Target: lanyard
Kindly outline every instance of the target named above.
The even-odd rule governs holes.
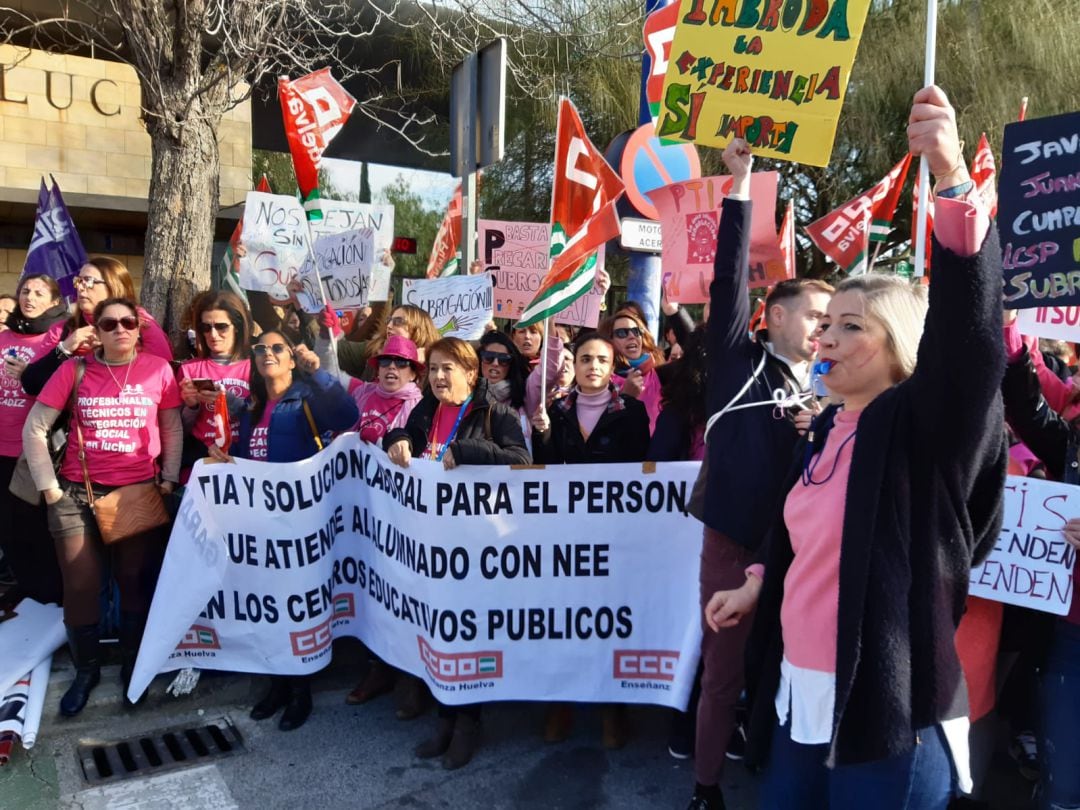
[[[450,444],[455,437],[463,417],[467,411],[473,395],[471,393],[460,406],[460,410],[448,436],[437,456],[432,457],[437,461],[441,462]],[[433,421],[432,434],[429,438],[429,446],[433,446],[437,436],[439,421],[439,412],[441,409],[441,402]]]

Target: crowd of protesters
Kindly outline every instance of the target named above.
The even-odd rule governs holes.
[[[746,142],[736,139],[722,154],[734,185],[722,204],[715,267],[703,324],[663,297],[664,341],[651,334],[640,305],[624,301],[594,329],[494,328],[475,344],[442,336],[422,308],[381,302],[343,328],[336,312],[311,316],[260,294],[207,291],[193,301],[182,334],[172,341],[136,302],[132,278],[115,258],[93,257],[75,279],[76,302],[69,308],[51,277],[24,275],[13,296],[0,296],[0,515],[3,561],[15,583],[4,598],[61,602],[76,674],[59,707],[64,716],[78,715],[101,677],[102,580],[116,583],[122,680],[129,681],[168,537],[167,521],[115,542],[100,532],[93,505],[133,485],[175,511],[177,492],[199,458],[294,462],[316,454],[335,434],[353,430],[406,468],[415,457],[439,462],[449,476],[458,465],[562,464],[700,460],[690,511],[703,525],[699,582],[703,635],[701,661],[689,708],[671,717],[670,754],[695,760],[691,809],[722,808],[724,763],[741,757],[761,772],[761,806],[769,808],[935,808],[983,802],[998,713],[1009,723],[1013,754],[1049,808],[1080,806],[1080,602],[1062,619],[967,596],[968,572],[991,551],[1000,530],[1004,477],[1007,471],[1078,484],[1078,390],[1067,363],[1019,333],[1012,313],[1001,313],[1001,248],[966,170],[952,106],[938,88],[916,94],[907,131],[912,154],[926,157],[937,184],[930,288],[889,275],[857,275],[836,286],[803,278],[775,284],[764,299],[764,328],[752,333],[748,290],[751,156]],[[439,708],[434,732],[414,753],[458,769],[473,759],[482,739],[482,704]],[[435,701],[422,681],[374,659],[347,702],[360,705],[394,691],[399,719],[416,719]],[[312,712],[311,677],[273,677],[250,717],[295,730]],[[603,705],[603,746],[618,750],[630,737],[625,706]],[[561,704],[548,707],[543,738],[556,744],[570,736],[576,710]],[[1080,516],[1065,526],[1066,540],[1080,548]],[[218,442],[224,421],[232,441]]]

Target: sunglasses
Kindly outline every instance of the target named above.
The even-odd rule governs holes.
[[[403,369],[411,366],[411,361],[405,358],[390,356],[380,356],[378,359],[378,364],[380,368],[388,368],[392,366],[398,369]]]
[[[118,326],[127,331],[137,331],[139,324],[138,318],[132,316],[125,316],[120,318],[110,317],[101,318],[97,323],[98,327],[105,332],[110,333],[116,330]]]
[[[266,355],[268,351],[272,351],[274,355],[281,355],[289,352],[289,347],[283,343],[266,344],[260,343],[255,343],[252,348],[253,353],[257,356],[262,356]]]
[[[395,316],[388,319],[388,325],[397,327],[406,326],[408,322],[406,318],[402,316]]]
[[[91,291],[97,284],[106,284],[105,280],[89,276],[79,276],[74,279],[74,285]]]
[[[497,364],[501,366],[509,366],[512,358],[510,354],[491,351],[480,351],[480,357],[483,362]]]
[[[216,331],[219,335],[223,335],[231,328],[232,324],[228,322],[217,322],[211,323],[201,322],[199,326],[200,330],[203,334],[209,334],[212,330]]]
[[[630,327],[628,328],[617,328],[613,330],[613,337],[620,339],[626,339],[632,335],[640,338],[642,335],[642,329],[638,327]]]

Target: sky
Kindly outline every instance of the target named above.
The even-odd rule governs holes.
[[[441,211],[445,209],[456,186],[457,179],[445,173],[411,169],[372,163],[369,166],[369,179],[373,200],[377,198],[383,188],[391,184],[399,174],[404,176],[413,189],[429,207]],[[361,162],[336,159],[324,159],[323,163],[329,170],[335,184],[341,188],[354,189],[359,188]]]

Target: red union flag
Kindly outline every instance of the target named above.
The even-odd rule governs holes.
[[[429,279],[452,274],[457,271],[458,259],[457,255],[460,243],[462,211],[462,184],[459,182],[448,205],[447,211],[441,223],[432,247],[426,274]]]
[[[992,219],[997,216],[997,198],[995,182],[996,176],[996,164],[986,134],[982,133],[970,169],[970,175],[975,187],[976,192],[985,204]]]
[[[574,105],[564,97],[559,106],[552,200],[551,265],[531,303],[523,311],[517,327],[522,328],[541,321],[561,311],[592,289],[595,278],[597,248],[620,233],[620,225],[614,204],[624,191],[624,185],[589,139]]]
[[[357,101],[331,76],[329,67],[291,81],[285,76],[278,79],[278,90],[286,133],[302,198],[307,201],[318,197],[318,170],[324,151],[349,118]]]
[[[672,44],[679,16],[680,3],[671,2],[648,15],[644,24],[643,33],[644,42],[651,61],[651,71],[646,81],[646,98],[654,126],[659,116],[664,80],[667,72]]]
[[[866,272],[868,245],[870,241],[884,242],[887,237],[911,161],[909,153],[874,187],[806,227],[806,231],[818,248],[848,274]]]
[[[793,208],[793,202],[789,199],[778,237],[778,242],[787,278],[793,280],[796,276],[796,251],[795,224]]]

